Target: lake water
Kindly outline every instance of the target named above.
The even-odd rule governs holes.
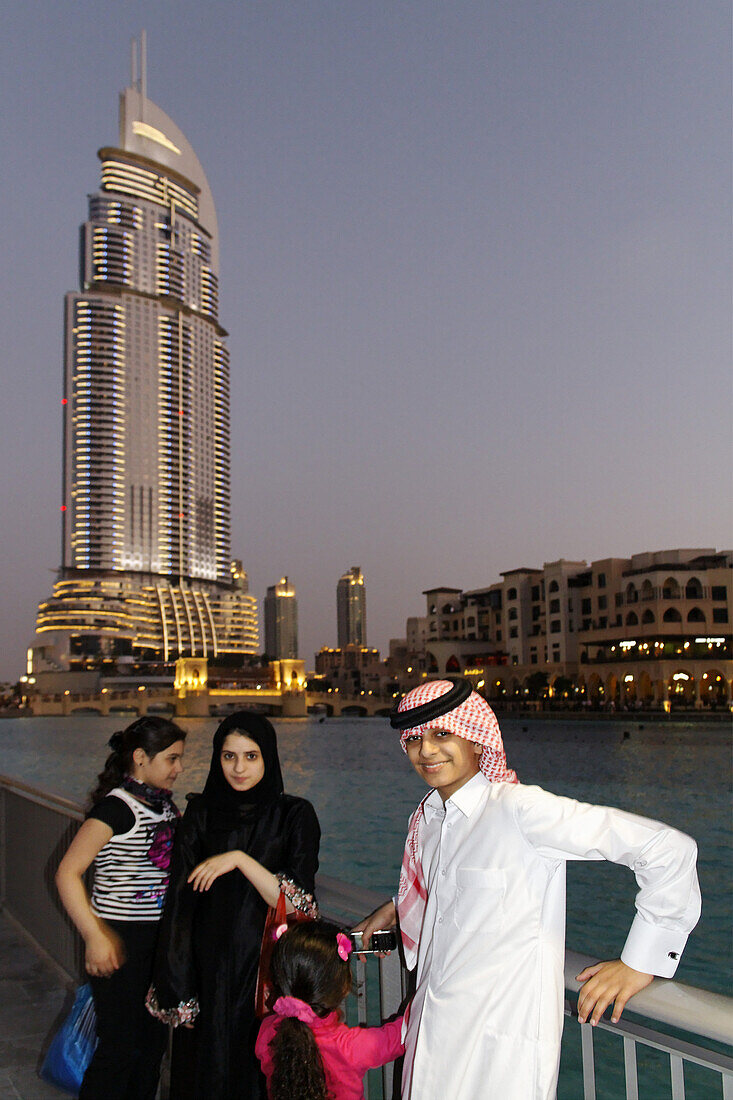
[[[501,720],[508,760],[523,782],[586,801],[608,804],[664,821],[694,836],[700,848],[699,870],[703,896],[703,916],[689,943],[677,974],[680,980],[727,994],[731,993],[731,926],[733,922],[733,890],[731,886],[730,786],[731,766],[729,729],[723,725],[639,721],[630,717],[612,721],[568,721],[513,717]],[[287,790],[312,800],[323,828],[321,868],[324,873],[389,894],[395,891],[408,816],[425,790],[399,748],[398,739],[383,718],[315,718],[275,721]],[[0,771],[52,792],[82,802],[104,761],[108,737],[127,720],[86,715],[63,718],[29,718],[0,720]],[[568,864],[568,946],[601,957],[618,956],[633,914],[634,878],[626,869],[611,864],[590,862]],[[207,772],[216,719],[188,719],[181,723],[188,732],[185,769],[175,792],[181,805],[186,792],[200,790]]]

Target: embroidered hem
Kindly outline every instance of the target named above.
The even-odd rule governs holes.
[[[292,880],[280,872],[277,877],[281,893],[290,901],[294,908],[304,913],[311,919],[315,920],[319,918],[319,910],[315,897],[305,891]]]
[[[199,1014],[199,1004],[197,998],[193,998],[181,1002],[175,1007],[168,1009],[164,1009],[160,1007],[155,989],[151,986],[146,997],[145,1004],[149,1013],[157,1019],[164,1023],[175,1027],[193,1022]]]

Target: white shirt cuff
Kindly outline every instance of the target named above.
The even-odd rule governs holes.
[[[647,922],[637,913],[634,919],[621,955],[621,960],[627,965],[640,972],[667,978],[673,977],[687,941],[687,934],[670,930]]]

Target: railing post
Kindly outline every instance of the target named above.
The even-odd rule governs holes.
[[[624,1048],[625,1077],[626,1089],[626,1100],[638,1100],[638,1081],[636,1051],[636,1044],[635,1040],[625,1035],[623,1040]]]
[[[590,1024],[580,1024],[583,1074],[584,1100],[596,1100],[594,1063],[593,1028]]]
[[[670,1054],[670,1069],[672,1088],[672,1100],[685,1100],[685,1091],[683,1061],[682,1058],[674,1054]]]
[[[380,1015],[382,1020],[394,1015],[398,1010],[404,996],[403,983],[403,974],[399,952],[394,951],[379,960],[380,1004]],[[394,1062],[389,1062],[383,1068],[382,1074],[383,1088],[383,1096],[388,1099],[393,1094]]]

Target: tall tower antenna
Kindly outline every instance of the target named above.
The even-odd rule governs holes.
[[[146,50],[146,31],[143,29],[140,36],[140,89],[143,105],[147,95]]]
[[[131,40],[131,87],[136,88],[138,83],[137,64],[137,40],[133,37]]]

